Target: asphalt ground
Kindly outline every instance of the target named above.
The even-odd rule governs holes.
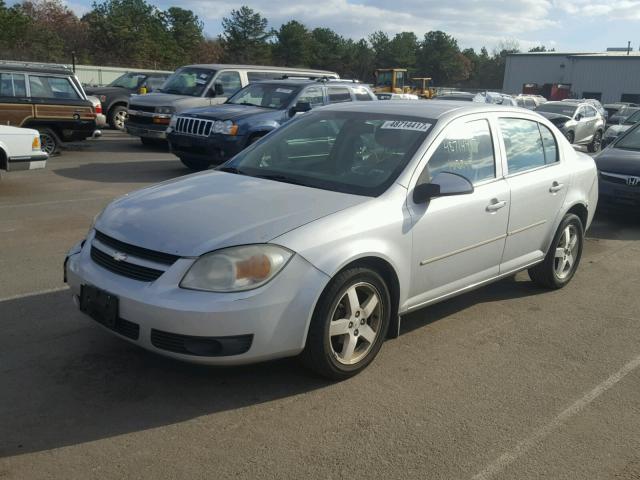
[[[353,479],[640,479],[640,221],[599,214],[589,233],[580,267],[573,281],[563,290],[551,292],[534,287],[525,273],[404,317],[400,338],[386,342],[377,360],[362,374],[345,382],[331,383],[308,374],[294,359],[236,368],[199,367],[159,357],[114,337],[78,312],[62,282],[62,264],[66,250],[86,233],[94,216],[113,198],[131,190],[188,173],[176,158],[161,149],[147,149],[131,138],[109,131],[103,138],[79,143],[49,161],[46,170],[6,174],[0,184],[0,479],[227,479]]]

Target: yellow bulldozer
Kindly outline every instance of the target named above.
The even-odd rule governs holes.
[[[428,99],[432,98],[435,94],[435,90],[430,85],[431,77],[414,77],[409,81],[407,69],[399,68],[386,68],[384,69],[377,69],[375,73],[375,83],[373,89],[374,93],[381,99],[391,99],[393,94],[399,94],[414,95],[419,98]]]

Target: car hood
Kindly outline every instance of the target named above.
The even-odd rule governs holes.
[[[269,112],[274,112],[277,110],[254,106],[227,104],[223,104],[214,106],[190,109],[182,113],[187,116],[192,116],[200,118],[228,120],[238,120],[246,117]]]
[[[141,95],[132,95],[129,100],[130,108],[134,109],[138,106],[155,107],[165,106],[166,107],[173,107],[177,113],[181,112],[187,109],[206,106],[210,106],[212,102],[210,98],[177,95],[161,93],[162,92],[152,92],[152,93]]]
[[[602,151],[595,159],[596,164],[599,170],[612,173],[616,173],[636,176],[640,176],[640,151],[635,151],[619,149],[614,147],[610,147]]]
[[[201,255],[210,251],[229,246],[267,242],[289,231],[325,216],[367,201],[368,197],[359,196],[222,172],[212,171],[181,178],[150,187],[119,198],[107,206],[96,222],[95,229],[121,241],[154,250],[186,257]]]
[[[89,95],[100,95],[125,94],[130,93],[130,90],[122,87],[108,87],[95,87],[85,88],[85,92]]]

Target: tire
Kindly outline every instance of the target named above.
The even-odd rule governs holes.
[[[108,121],[109,125],[114,129],[124,131],[124,123],[127,116],[127,107],[122,105],[117,105],[110,110]]]
[[[567,132],[565,135],[566,139],[570,142],[569,143],[573,145],[574,143],[575,137],[573,132]]]
[[[377,355],[386,337],[390,321],[390,308],[391,302],[389,290],[381,276],[374,271],[366,268],[357,267],[345,270],[332,279],[321,296],[315,309],[308,332],[305,349],[302,354],[302,360],[308,368],[325,377],[335,380],[342,380],[355,375],[367,367]],[[378,300],[374,306],[368,303],[374,297]],[[357,303],[357,307],[351,307],[352,301]]]
[[[594,133],[594,135],[592,141],[588,144],[587,148],[588,152],[593,153],[595,153],[599,152],[602,148],[602,131],[598,131]]]
[[[38,128],[37,129],[40,133],[41,150],[45,152],[49,155],[53,155],[58,153],[62,142],[56,133],[52,129],[44,127]]]
[[[203,171],[208,169],[211,165],[210,161],[206,160],[180,156],[179,158],[184,165],[191,170],[196,171]]]
[[[580,262],[584,241],[584,227],[579,217],[573,214],[566,214],[560,224],[545,258],[543,262],[527,270],[532,281],[543,287],[551,289],[561,289],[571,281]],[[570,244],[575,240],[573,247],[567,246],[566,241],[567,234],[570,230]],[[571,263],[567,268],[567,264],[562,264],[569,258],[573,259]]]

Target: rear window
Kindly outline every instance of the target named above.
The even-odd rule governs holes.
[[[0,76],[0,97],[26,97],[25,74],[9,73],[2,73]]]
[[[508,170],[509,174],[517,173],[540,167],[546,165],[545,154],[541,135],[537,122],[529,120],[512,118],[500,118],[499,123],[503,137],[507,156]]]

